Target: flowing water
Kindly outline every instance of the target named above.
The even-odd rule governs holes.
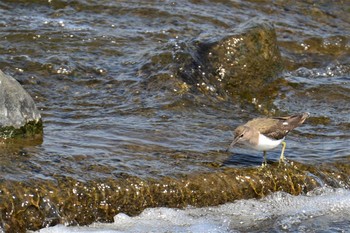
[[[18,80],[34,99],[43,116],[44,134],[43,140],[32,140],[3,144],[0,148],[0,173],[2,181],[30,183],[41,180],[54,181],[60,175],[84,182],[129,176],[145,179],[178,178],[189,174],[218,172],[223,168],[257,167],[262,163],[262,153],[237,147],[230,152],[223,152],[232,138],[231,131],[238,125],[256,116],[308,112],[312,115],[303,126],[290,133],[287,139],[286,157],[303,164],[316,166],[326,163],[349,163],[350,128],[350,4],[346,1],[231,1],[227,0],[205,1],[145,1],[81,0],[73,1],[57,0],[41,1],[5,0],[0,2],[0,69]],[[152,232],[153,223],[163,232],[215,232],[258,231],[258,223],[267,231],[281,231],[285,230],[310,232],[308,228],[345,231],[350,223],[349,214],[349,193],[346,185],[339,189],[297,196],[277,193],[260,200],[251,199],[214,207],[178,209],[148,209],[139,216],[131,218],[120,213],[114,217],[117,225],[94,224],[93,228],[73,228],[58,226],[58,231],[87,232],[99,230],[109,232]],[[224,98],[189,89],[179,90],[179,83],[184,83],[172,68],[178,61],[175,55],[179,50],[189,54],[192,41],[213,35],[223,34],[254,17],[264,18],[274,24],[285,67],[278,78],[283,84],[276,94],[240,101],[235,98]],[[278,161],[279,150],[268,152],[268,161]],[[245,224],[248,220],[255,224]]]

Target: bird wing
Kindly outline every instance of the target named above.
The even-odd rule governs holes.
[[[309,113],[304,113],[300,114],[284,117],[264,118],[257,118],[250,121],[246,123],[246,126],[254,128],[260,132],[262,134],[270,138],[276,139],[278,140],[284,138],[290,131],[299,126],[304,122],[307,117],[309,117]]]
[[[285,117],[279,117],[277,118],[258,118],[250,121],[246,124],[247,126],[256,128],[260,133],[270,138],[272,138],[278,140],[283,139],[289,132],[291,130],[288,124],[282,124],[289,118]]]

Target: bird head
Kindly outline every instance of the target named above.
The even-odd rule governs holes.
[[[234,138],[232,142],[226,151],[227,151],[231,148],[236,144],[239,143],[243,143],[251,138],[253,132],[250,127],[246,126],[240,126],[236,128],[234,132]]]

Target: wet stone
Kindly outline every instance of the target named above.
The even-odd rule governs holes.
[[[0,181],[0,198],[3,204],[0,209],[1,225],[6,232],[24,232],[28,230],[37,230],[44,227],[58,224],[75,225],[87,225],[96,221],[105,222],[112,222],[115,215],[122,213],[132,216],[139,214],[146,208],[159,207],[182,208],[189,206],[198,207],[215,206],[240,199],[260,198],[277,191],[283,191],[295,195],[307,192],[325,184],[331,187],[349,187],[350,183],[349,176],[350,169],[349,164],[336,163],[323,166],[319,168],[293,162],[284,166],[275,163],[263,168],[259,167],[251,168],[226,168],[214,173],[200,173],[189,175],[179,178],[143,179],[129,175],[119,179],[112,179],[94,180],[83,182],[64,176],[58,176],[53,180],[30,180],[26,182],[10,181]]]
[[[276,33],[273,25],[269,22],[265,20],[255,18],[240,25],[231,32],[218,38],[199,41],[195,42],[193,48],[197,49],[190,58],[183,57],[186,69],[179,69],[180,76],[187,82],[197,87],[204,92],[215,92],[223,95],[238,96],[246,100],[250,100],[266,88],[267,85],[276,80],[277,76],[282,70],[281,54],[277,44]]]
[[[32,98],[22,87],[15,79],[10,76],[5,74],[0,70],[0,138],[12,138],[23,137],[31,135],[42,134],[42,125],[41,116]]]

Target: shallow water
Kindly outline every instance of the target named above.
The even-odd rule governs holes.
[[[1,48],[0,64],[3,70],[17,78],[35,99],[42,113],[45,126],[43,144],[36,146],[23,148],[30,159],[23,159],[15,150],[15,160],[5,152],[2,156],[3,167],[11,168],[2,174],[12,179],[19,180],[39,176],[47,176],[64,171],[72,176],[85,179],[106,175],[99,172],[91,174],[85,168],[96,163],[110,168],[115,173],[124,172],[140,176],[157,176],[200,171],[207,168],[204,164],[210,161],[226,161],[235,160],[233,153],[215,153],[226,147],[231,139],[231,132],[235,126],[253,117],[276,111],[287,113],[307,111],[315,118],[327,119],[324,125],[315,120],[295,131],[288,138],[287,156],[302,162],[327,160],[349,156],[349,70],[349,40],[347,36],[348,20],[341,12],[341,4],[325,3],[313,6],[305,3],[278,5],[282,3],[264,4],[262,8],[253,2],[181,2],[156,1],[144,3],[137,2],[79,1],[70,5],[63,1],[56,1],[44,3],[13,1],[4,1],[1,5],[3,19],[1,28],[3,41]],[[252,15],[266,17],[275,24],[282,51],[287,56],[283,58],[297,67],[284,72],[281,78],[291,83],[283,88],[271,107],[257,99],[251,103],[237,104],[234,100],[220,101],[210,96],[189,93],[185,95],[177,94],[168,67],[174,62],[169,55],[194,39],[206,35],[222,33],[249,19]],[[254,156],[253,163],[261,163],[260,154],[249,151]],[[303,15],[307,9],[314,9],[316,15]],[[277,151],[270,154],[271,161],[278,157]],[[316,53],[326,57],[321,61],[317,60]],[[40,166],[40,173],[34,168]],[[178,162],[182,166],[172,166]],[[179,161],[178,157],[187,157]],[[240,153],[239,148],[233,151]],[[168,78],[164,81],[163,74]]]
[[[328,1],[308,3],[253,1],[109,1],[34,1],[9,0],[0,2],[0,29],[1,33],[0,54],[0,69],[17,79],[36,101],[44,121],[44,139],[2,145],[0,152],[0,175],[4,180],[25,181],[39,179],[55,180],[56,175],[63,175],[82,181],[118,177],[124,174],[145,178],[175,177],[198,172],[215,172],[222,166],[242,167],[259,166],[262,161],[261,153],[237,147],[228,153],[223,152],[232,139],[231,132],[237,125],[257,116],[290,114],[298,112],[310,112],[312,117],[302,126],[288,135],[286,154],[287,158],[306,164],[321,164],[325,162],[347,162],[349,157],[350,133],[350,84],[349,7],[347,3]],[[251,100],[237,101],[236,97],[226,99],[204,93],[179,90],[179,83],[184,83],[171,67],[177,63],[174,54],[179,51],[187,52],[193,40],[199,40],[220,34],[224,34],[253,17],[265,17],[274,24],[285,67],[279,78],[283,82],[277,94],[267,98],[259,96]],[[268,160],[275,161],[279,158],[279,150],[268,152]],[[307,219],[302,219],[300,225],[309,224]],[[348,223],[349,219],[345,217],[344,223]],[[294,197],[298,200],[304,197]]]

